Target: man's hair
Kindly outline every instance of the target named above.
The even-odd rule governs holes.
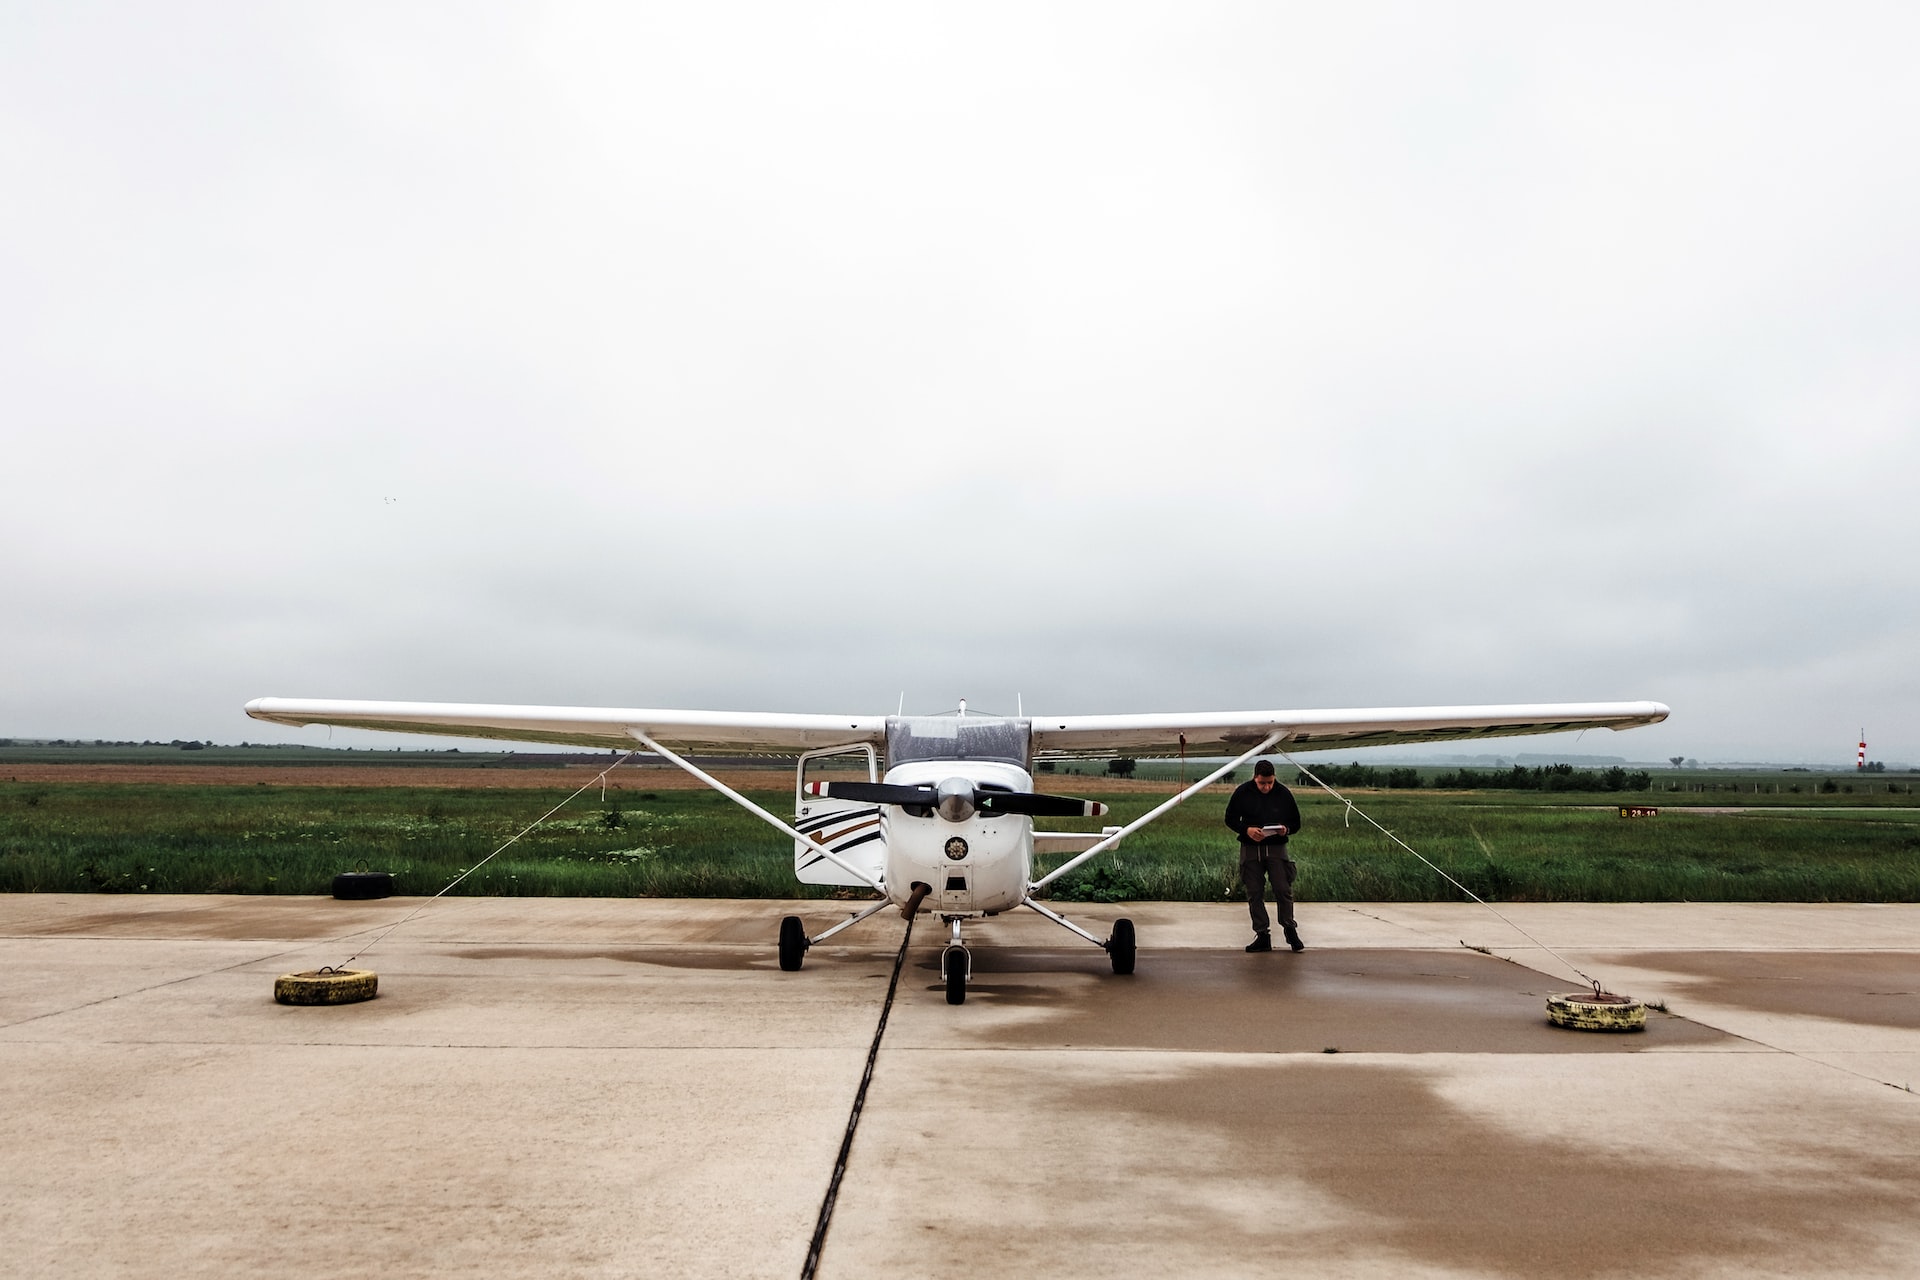
[[[1253,772],[1255,776],[1275,776],[1275,770],[1273,764],[1266,760],[1260,760],[1254,766]]]

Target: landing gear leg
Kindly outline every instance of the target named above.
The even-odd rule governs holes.
[[[1110,956],[1114,974],[1129,975],[1135,971],[1136,949],[1134,924],[1130,919],[1122,918],[1115,921],[1112,936],[1104,941],[1028,896],[1022,904],[1108,952]]]
[[[964,1003],[966,996],[966,984],[970,974],[970,954],[961,942],[961,924],[957,917],[950,921],[950,939],[941,956],[941,968],[945,986],[947,1004],[956,1005]]]

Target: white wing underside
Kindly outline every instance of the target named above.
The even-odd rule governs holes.
[[[1670,710],[1656,701],[1035,717],[1031,721],[1035,759],[1238,755],[1279,729],[1286,733],[1275,749],[1291,751],[1491,738],[1595,728],[1623,729],[1664,721]],[[887,717],[879,716],[261,698],[247,704],[246,713],[256,719],[297,726],[316,724],[422,734],[619,749],[633,748],[635,729],[679,750],[707,754],[789,756],[826,747],[871,744],[884,750]]]
[[[1239,755],[1281,728],[1287,732],[1276,749],[1291,751],[1517,736],[1593,728],[1625,729],[1664,721],[1670,709],[1656,702],[1630,702],[1189,713],[1170,713],[1034,718],[1032,743],[1036,758],[1132,756],[1146,758],[1180,755]]]
[[[701,753],[788,756],[832,746],[885,745],[885,717],[743,712],[260,698],[246,704],[249,717],[290,725],[320,724],[407,733],[630,750],[638,744],[630,731],[637,729],[676,749]]]

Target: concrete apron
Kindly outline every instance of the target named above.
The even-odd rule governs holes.
[[[946,1006],[937,981],[938,929],[917,930],[823,1257],[821,1275],[1256,1274],[1297,1267],[1332,1275],[1906,1275],[1920,1252],[1920,1098],[1893,1086],[1920,1082],[1920,908],[1909,906],[1503,906],[1520,925],[1616,989],[1671,1005],[1640,1037],[1587,1036],[1546,1026],[1544,996],[1577,985],[1550,958],[1473,905],[1309,904],[1300,909],[1308,952],[1243,955],[1244,907],[1154,903],[1124,908],[1141,929],[1139,973],[1115,979],[1102,953],[1027,912],[971,928],[975,976],[966,1005]],[[798,909],[817,930],[846,909],[833,903],[455,898],[438,903],[363,960],[382,974],[380,999],[337,1009],[286,1009],[270,1001],[273,974],[335,961],[414,902],[36,895],[0,899],[0,1220],[9,1270],[32,1275],[264,1274],[798,1275],[867,1051],[902,925],[882,915],[814,951],[801,974],[778,973],[772,946],[779,916]],[[1121,907],[1068,908],[1100,935]]]

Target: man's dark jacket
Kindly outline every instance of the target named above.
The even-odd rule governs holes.
[[[1248,828],[1257,826],[1265,828],[1284,825],[1289,835],[1300,831],[1302,819],[1296,802],[1291,792],[1276,780],[1273,790],[1263,795],[1252,780],[1242,783],[1232,794],[1225,813],[1225,825],[1234,830],[1244,844],[1254,844],[1247,837]],[[1280,843],[1270,836],[1266,844]]]

